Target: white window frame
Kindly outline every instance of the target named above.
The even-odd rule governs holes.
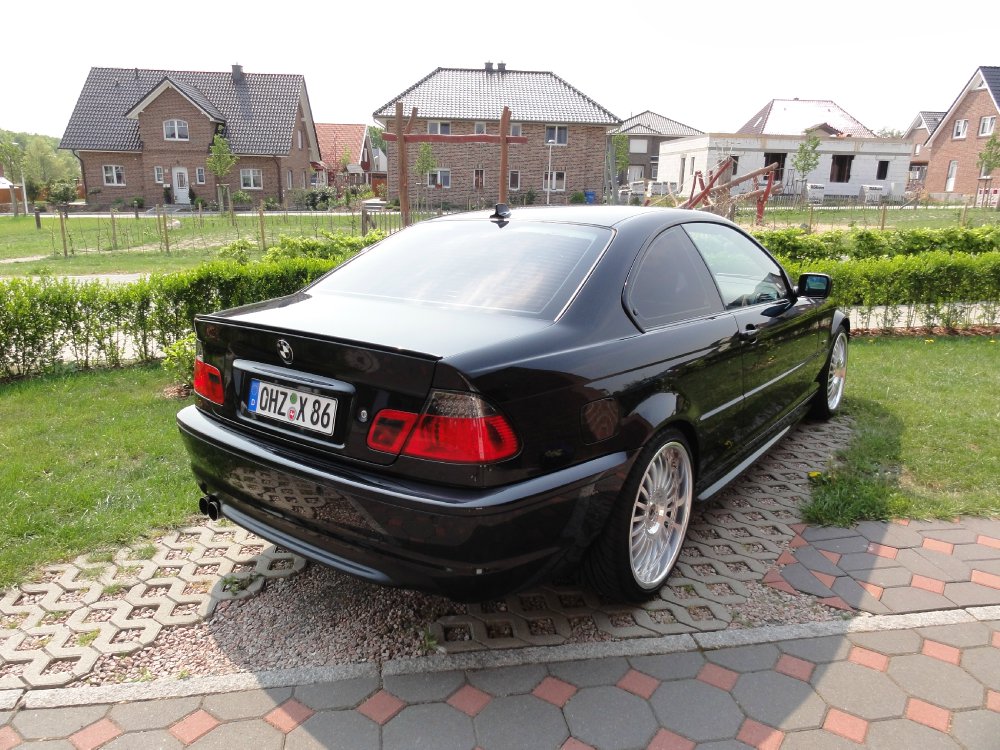
[[[175,118],[163,121],[163,126],[164,140],[169,141],[189,141],[189,129],[188,122],[184,120]],[[180,134],[183,129],[183,135]]]
[[[154,182],[157,184],[163,184],[164,180],[164,168],[161,166],[154,166]]]
[[[197,166],[195,172],[196,170],[196,184],[202,185],[206,183],[206,170],[204,166]]]
[[[986,165],[980,166],[980,176],[979,174],[980,179],[985,179],[990,178],[991,172],[987,171]]]
[[[558,170],[552,170],[552,173],[547,172],[543,174],[543,179],[542,190],[545,192],[549,192],[548,186],[551,179],[554,179],[555,187],[551,188],[551,192],[565,192],[566,188],[566,175],[564,171]]]
[[[287,189],[294,189],[294,174],[292,169],[287,169]]]
[[[263,190],[262,170],[258,168],[244,168],[240,170],[241,190]]]
[[[955,121],[953,129],[953,139],[963,139],[967,137],[968,125],[968,119],[960,119]]]
[[[485,122],[474,122],[474,134],[479,135],[483,135],[487,134],[487,126]]]
[[[437,189],[439,186],[443,189],[451,189],[451,172],[450,168],[440,168],[427,174],[426,177],[427,186]]]
[[[103,181],[105,186],[126,186],[124,167],[121,165],[102,165],[103,169]]]
[[[297,146],[300,151],[303,147],[303,136],[302,131],[300,128],[297,132]]]
[[[568,125],[545,125],[545,144],[548,146],[551,140],[555,146],[564,146],[568,145]]]
[[[957,175],[959,164],[958,160],[951,160],[949,163],[946,175],[945,192],[954,192],[955,188],[955,183],[957,179]]]
[[[520,188],[520,170],[509,170],[508,177],[508,191],[518,191]]]
[[[629,137],[629,153],[640,154],[644,154],[648,153],[649,142],[648,138]]]
[[[427,122],[427,133],[434,135],[451,135],[451,121],[445,121],[433,120]]]
[[[650,180],[656,181],[658,177],[658,156],[651,156],[649,160],[650,166]],[[733,173],[735,175],[735,163]]]
[[[522,124],[519,122],[510,122],[510,136],[519,137],[522,135]]]
[[[995,128],[996,116],[985,116],[981,117],[978,136],[987,137],[993,134]]]

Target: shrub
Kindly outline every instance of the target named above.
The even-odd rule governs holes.
[[[191,388],[193,384],[193,373],[196,354],[196,334],[192,332],[164,348],[164,357],[162,365],[175,383]]]
[[[242,265],[247,264],[250,259],[249,252],[255,249],[255,244],[246,239],[240,239],[236,240],[229,244],[224,246],[218,251],[217,256],[220,260],[230,260]]]
[[[145,202],[143,196],[134,196],[129,200],[128,205],[141,209],[144,208]]]
[[[233,193],[232,192],[231,201],[234,205],[248,206],[252,204],[252,198],[247,192],[240,190]]]
[[[569,204],[584,204],[586,201],[585,194],[581,191],[576,191],[571,194],[569,198]]]

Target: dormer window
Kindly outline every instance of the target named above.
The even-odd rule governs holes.
[[[185,141],[189,140],[189,135],[188,124],[185,120],[171,119],[163,122],[164,140]]]

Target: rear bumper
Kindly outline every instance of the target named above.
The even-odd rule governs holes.
[[[202,491],[219,499],[223,514],[239,525],[279,545],[314,560],[379,584],[401,586],[444,594],[458,600],[482,600],[527,586],[551,574],[556,566],[573,564],[601,529],[627,473],[630,458],[621,452],[516,484],[485,490],[457,489],[400,480],[306,458],[296,453],[278,451],[225,426],[191,406],[178,413],[178,425]]]

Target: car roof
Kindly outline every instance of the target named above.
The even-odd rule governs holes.
[[[615,227],[629,220],[641,217],[658,216],[663,223],[676,223],[695,219],[701,221],[717,220],[719,217],[704,212],[670,208],[615,205],[571,205],[569,206],[510,206],[510,216],[505,220],[514,224],[518,221],[572,223],[610,227]],[[433,221],[456,221],[489,219],[494,213],[495,209],[464,212],[437,218]]]

